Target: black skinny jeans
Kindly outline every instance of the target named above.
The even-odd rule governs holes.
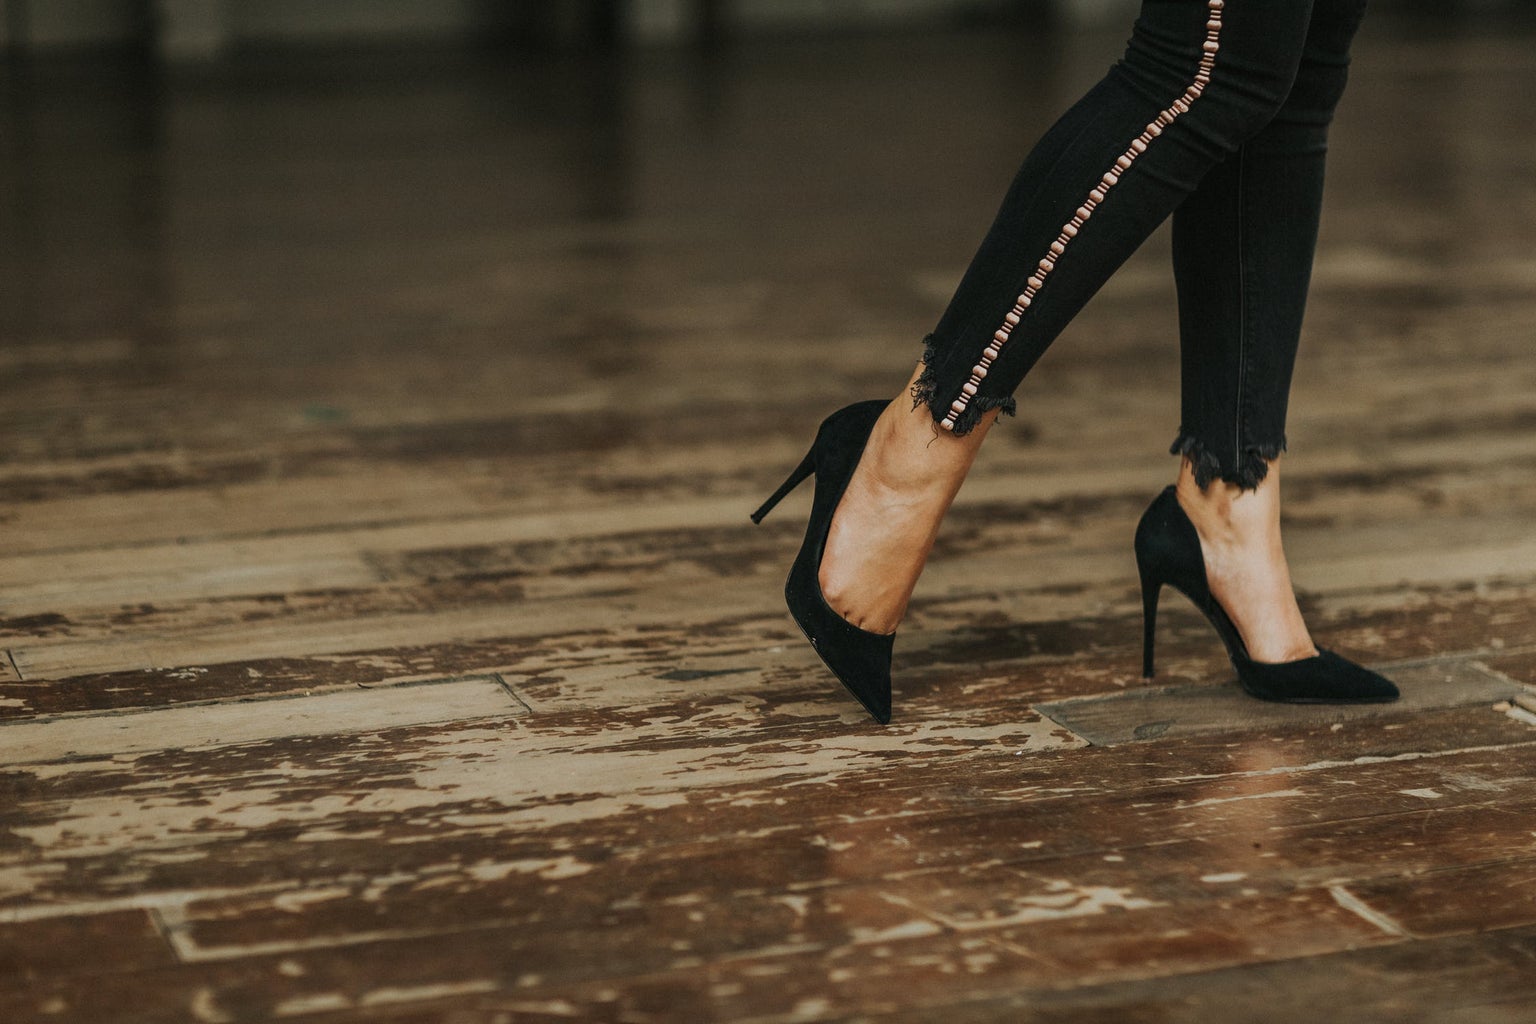
[[[1173,262],[1178,291],[1182,366],[1182,425],[1172,451],[1190,457],[1201,487],[1217,478],[1255,488],[1285,445],[1286,408],[1318,230],[1329,122],[1346,84],[1350,43],[1364,13],[1365,0],[1145,0],[1124,58],[1049,130],[1024,161],[987,235],[925,348],[925,371],[912,392],[942,428],[964,435],[993,407],[1013,413],[1013,392],[1057,335],[1115,271],[1170,213],[1173,217]]]

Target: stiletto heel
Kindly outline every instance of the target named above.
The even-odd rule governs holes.
[[[878,400],[858,403],[835,412],[822,423],[810,451],[785,481],[751,517],[756,524],[806,477],[815,474],[815,494],[804,540],[786,581],[785,597],[790,613],[823,662],[858,701],[882,725],[891,719],[890,667],[895,634],[873,634],[852,625],[827,604],[819,582],[820,563],[834,513],[859,462],[875,424],[888,403]]]
[[[1144,627],[1143,646],[1143,678],[1150,679],[1154,677],[1154,644],[1156,615],[1162,584],[1143,575],[1141,581],[1143,604],[1143,623]]]
[[[782,484],[750,517],[754,524],[759,524],[773,508],[805,479],[813,473],[815,468],[815,452],[814,447]]]
[[[1223,642],[1244,691],[1258,699],[1289,703],[1377,703],[1398,699],[1398,687],[1382,676],[1320,647],[1316,656],[1283,663],[1256,662],[1250,656],[1237,628],[1210,590],[1198,533],[1177,499],[1176,489],[1170,486],[1149,505],[1138,526],[1134,546],[1142,585],[1144,614],[1144,676],[1152,677],[1155,615],[1158,595],[1163,584],[1180,591],[1202,612]]]

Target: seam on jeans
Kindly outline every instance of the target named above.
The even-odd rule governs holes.
[[[1246,343],[1248,339],[1248,303],[1247,270],[1245,257],[1246,181],[1246,143],[1238,148],[1236,231],[1239,297],[1238,350],[1238,364],[1234,408],[1234,431],[1233,458],[1240,458],[1243,450],[1242,441],[1244,414],[1244,394],[1246,383]]]
[[[1156,117],[1115,161],[1110,170],[1105,173],[1052,243],[1048,252],[1039,262],[987,347],[939,425],[946,431],[964,433],[967,428],[965,414],[979,390],[992,365],[1069,245],[1120,178],[1161,134],[1192,106],[1210,82],[1220,38],[1225,0],[1207,0],[1207,35],[1202,45],[1203,53],[1193,81],[1176,100]],[[983,397],[978,405],[989,405],[989,400]]]

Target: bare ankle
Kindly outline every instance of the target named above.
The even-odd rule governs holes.
[[[877,424],[869,444],[869,468],[874,479],[893,494],[931,497],[947,503],[958,492],[995,417],[990,415],[969,434],[959,438],[937,427],[926,405],[913,406],[908,394],[904,391],[887,408]]]
[[[1219,479],[1202,488],[1196,483],[1192,467],[1186,458],[1181,466],[1177,484],[1178,500],[1205,543],[1215,545],[1241,547],[1265,537],[1279,537],[1279,480],[1278,463],[1271,463],[1270,471],[1256,489],[1246,489]]]

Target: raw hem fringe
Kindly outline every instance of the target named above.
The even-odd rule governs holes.
[[[927,405],[936,424],[942,419],[943,414],[935,410],[934,402],[937,386],[935,366],[938,357],[932,333],[924,339],[924,349],[922,359],[924,370],[910,389],[914,410],[920,405]],[[1016,415],[1016,400],[1011,396],[996,398],[978,395],[972,398],[965,411],[956,420],[952,432],[956,437],[968,434],[980,421],[984,414],[994,409],[1010,416]]]
[[[1170,449],[1170,454],[1182,456],[1191,461],[1197,485],[1203,490],[1213,481],[1218,478],[1247,490],[1255,490],[1267,475],[1270,463],[1288,448],[1284,437],[1275,445],[1247,445],[1239,455],[1239,464],[1232,469],[1224,468],[1217,457],[1207,449],[1203,441],[1181,431]]]

